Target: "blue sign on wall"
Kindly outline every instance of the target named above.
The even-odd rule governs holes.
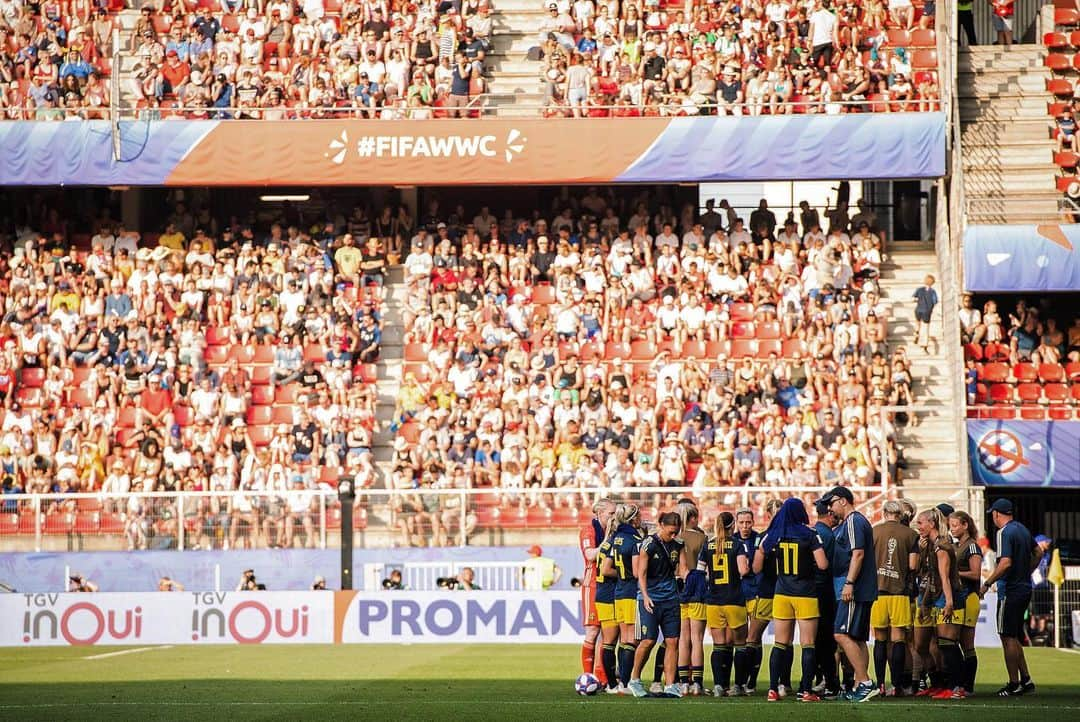
[[[969,451],[973,483],[990,486],[1080,487],[1080,422],[1058,422],[979,420],[967,422]]]

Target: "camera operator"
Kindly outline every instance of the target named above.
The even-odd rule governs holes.
[[[183,592],[185,588],[183,584],[174,580],[167,576],[164,576],[159,579],[158,586],[158,591],[163,592]]]
[[[266,585],[257,582],[255,574],[253,570],[249,569],[243,572],[241,580],[237,586],[236,591],[266,591]]]
[[[405,589],[403,582],[401,570],[396,569],[391,572],[390,576],[382,581],[382,586],[384,590],[391,591],[400,591]]]
[[[77,593],[89,593],[98,592],[99,588],[97,584],[77,573],[73,573],[69,577],[68,592]]]
[[[482,589],[475,581],[475,571],[470,567],[463,567],[456,578],[457,584],[457,589],[465,591],[478,591]]]
[[[326,582],[324,577],[318,574],[314,579],[314,580],[311,586],[311,590],[316,591],[326,591]]]

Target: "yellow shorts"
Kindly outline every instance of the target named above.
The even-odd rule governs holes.
[[[963,626],[971,628],[975,628],[978,623],[981,610],[981,600],[976,593],[969,593],[966,599],[964,610]]]
[[[680,604],[681,617],[685,619],[701,621],[707,620],[706,605],[701,602]]]
[[[616,625],[615,612],[615,603],[597,602],[595,604],[597,614],[597,618],[602,627],[610,627]]]
[[[816,619],[820,617],[818,601],[816,597],[800,597],[776,594],[772,601],[772,619],[777,620],[803,620]]]
[[[770,621],[773,617],[773,598],[756,598],[747,604],[748,613],[750,618],[756,619],[762,621]]]
[[[965,617],[965,610],[963,607],[953,610],[950,616],[947,618],[943,615],[944,609],[935,607],[932,610],[935,624],[944,624],[963,625]]]
[[[620,624],[624,624],[637,625],[637,612],[638,604],[636,599],[616,599],[615,604],[615,621]]]
[[[914,628],[924,628],[933,627],[937,624],[936,619],[935,610],[932,606],[924,611],[921,607],[913,605],[914,609],[913,624]]]
[[[880,595],[871,607],[871,627],[875,629],[898,628],[910,627],[913,623],[911,601],[906,595]]]
[[[707,627],[715,629],[733,629],[746,626],[748,617],[746,607],[738,605],[706,605],[706,615]]]

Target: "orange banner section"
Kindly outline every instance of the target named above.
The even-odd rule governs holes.
[[[609,182],[618,177],[664,132],[671,120],[662,118],[633,119],[384,121],[374,120],[264,121],[222,121],[187,153],[167,178],[167,185],[423,185]]]

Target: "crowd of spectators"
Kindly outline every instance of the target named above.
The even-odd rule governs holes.
[[[836,113],[869,109],[881,112],[936,109],[939,97],[933,27],[933,2],[915,6],[908,0],[851,0],[765,1],[707,3],[694,0],[683,3],[645,0],[644,5],[590,0],[549,0],[538,39],[548,115],[599,117],[649,115]]]
[[[44,2],[29,2],[22,0],[0,0],[0,119],[52,120],[105,118],[110,103],[109,78],[111,67],[113,21],[108,4],[89,0],[51,0]]]
[[[810,205],[780,223],[764,201],[745,222],[726,202],[708,202],[704,212],[651,205],[646,197],[624,209],[594,189],[573,203],[522,219],[492,215],[486,207],[470,220],[462,213],[448,223],[435,207],[412,239],[403,265],[409,298],[404,316],[406,367],[392,422],[397,435],[389,485],[404,492],[397,508],[404,543],[414,543],[430,523],[434,539],[445,539],[447,521],[410,489],[492,487],[490,502],[521,511],[585,506],[598,494],[630,495],[658,508],[668,501],[663,487],[692,487],[701,498],[731,504],[748,488],[875,484],[886,472],[893,480],[905,462],[896,441],[896,425],[910,422],[906,414],[879,413],[879,406],[912,403],[910,365],[904,348],[889,348],[885,340],[888,314],[877,283],[883,239],[872,211],[835,213],[826,233]],[[560,487],[595,489],[581,494],[553,494]],[[767,495],[751,495],[759,507]]]
[[[1023,297],[975,299],[970,293],[963,297],[959,315],[966,362],[964,375],[970,414],[976,416],[985,413],[994,418],[1013,418],[1018,411],[1023,418],[1069,420],[1073,418],[1073,405],[1080,401],[1080,317],[1049,295],[1033,301]],[[993,405],[998,408],[978,408]]]
[[[180,3],[166,14],[144,5],[130,50],[139,60],[128,90],[146,107],[176,108],[187,117],[250,118],[325,117],[336,116],[400,118],[462,117],[473,112],[471,101],[484,92],[485,56],[492,49],[492,22],[487,0],[401,2],[382,0],[275,0],[246,3],[222,0],[220,9],[202,4],[193,12]]]
[[[119,512],[132,548],[173,546],[182,521],[193,545],[202,537],[223,545],[258,536],[268,545],[315,544],[313,514],[319,511],[314,491],[348,477],[361,489],[376,480],[371,451],[377,396],[373,364],[379,357],[383,304],[379,283],[388,263],[375,237],[358,247],[344,218],[303,228],[275,223],[260,231],[235,220],[219,228],[201,212],[178,203],[164,233],[144,235],[107,219],[75,245],[53,218],[19,228],[0,261],[3,271],[0,371],[2,492],[102,492],[105,504],[80,500],[46,505],[48,514]],[[175,501],[132,496],[117,503],[112,494],[179,490],[223,492],[177,508]],[[235,491],[266,491],[263,504]]]

